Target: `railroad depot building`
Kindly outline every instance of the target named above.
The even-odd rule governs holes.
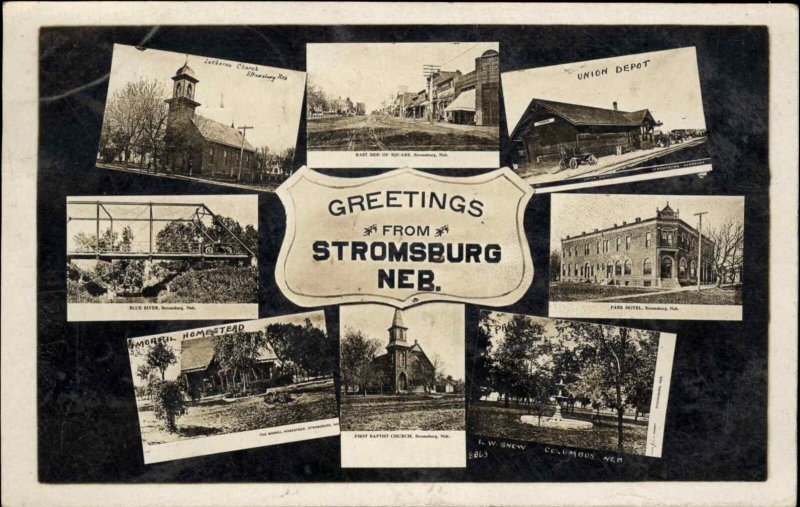
[[[166,163],[168,170],[189,175],[238,178],[240,155],[242,159],[242,174],[252,177],[255,169],[255,149],[236,128],[196,114],[195,109],[202,104],[194,100],[199,80],[186,62],[172,78],[174,83],[172,96],[164,101],[168,104],[168,109],[165,139]]]
[[[183,340],[180,360],[181,368],[180,378],[184,384],[187,392],[193,400],[226,392],[230,384],[241,382],[241,373],[237,372],[225,374],[219,370],[219,366],[214,349],[214,336]],[[263,347],[258,353],[253,371],[257,381],[267,380],[273,377],[274,369],[278,359],[272,350]]]
[[[388,330],[389,334],[389,342],[386,347],[387,353],[377,356],[373,359],[372,364],[380,373],[379,378],[383,379],[382,391],[394,393],[421,392],[427,392],[431,389],[433,381],[434,367],[416,339],[412,345],[407,340],[407,332],[408,328],[404,325],[401,311],[396,308],[391,326]]]
[[[512,155],[514,163],[523,165],[532,164],[551,164],[559,161],[564,150],[571,152],[575,148],[582,153],[590,153],[596,157],[625,153],[635,150],[652,148],[655,142],[654,127],[662,125],[653,118],[648,108],[631,112],[619,110],[615,101],[610,109],[558,102],[533,98],[510,137],[513,145]]]
[[[699,274],[701,283],[711,283],[715,281],[713,269],[714,242],[703,235],[700,265],[698,269],[698,231],[679,218],[679,211],[671,208],[668,203],[662,210],[656,209],[655,217],[643,220],[639,217],[630,223],[624,221],[609,228],[561,238],[562,257],[561,268],[561,281],[614,285],[645,286],[673,288],[696,283]]]

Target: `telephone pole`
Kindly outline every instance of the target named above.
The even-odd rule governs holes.
[[[246,131],[254,128],[251,126],[241,126],[236,129],[242,132],[242,140],[240,150],[239,165],[238,172],[237,181],[241,180],[242,165],[243,159],[243,151],[246,133]]]
[[[701,274],[702,270],[701,265],[702,243],[702,216],[707,213],[707,211],[695,213],[694,215],[699,217],[699,221],[698,236],[699,236],[698,243],[698,249],[697,272],[697,290],[700,291],[701,281]]]
[[[439,65],[428,64],[424,64],[423,68],[423,72],[425,77],[428,82],[428,115],[429,123],[433,125],[433,108],[432,85],[433,77],[440,72],[441,66]]]

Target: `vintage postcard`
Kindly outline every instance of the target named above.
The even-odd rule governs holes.
[[[128,339],[128,348],[145,464],[309,439],[339,435],[333,374],[336,343],[326,332],[324,312],[318,311]]]
[[[275,272],[276,283],[286,297],[298,305],[308,307],[355,302],[382,303],[401,308],[431,301],[471,302],[491,306],[504,306],[516,302],[526,293],[533,279],[533,265],[523,223],[526,206],[534,191],[508,168],[468,177],[441,176],[404,168],[369,177],[347,178],[329,176],[303,167],[276,191],[286,210],[287,227]]]
[[[559,194],[551,197],[551,217],[549,311],[550,317],[721,320],[741,320],[744,255],[744,196],[715,196]]]
[[[695,48],[691,47],[502,73],[502,81],[506,116],[511,146],[509,164],[539,192],[559,191],[631,181],[710,172],[711,166]]]
[[[315,168],[389,168],[407,165],[430,168],[499,168],[499,45],[495,42],[466,42],[462,43],[336,43],[307,45],[307,67],[309,75],[307,106],[307,132],[308,166]]]
[[[523,446],[511,445],[514,441],[541,444],[543,453],[585,460],[619,463],[621,453],[661,458],[664,429],[676,336],[668,333],[490,311],[482,311],[476,343],[480,354],[476,356],[468,418],[468,433],[480,436],[478,446],[482,452],[490,453],[493,447],[532,452]]]
[[[384,305],[366,304],[341,306],[340,313],[341,430],[341,467],[375,468],[466,467],[464,375],[464,305],[444,303],[431,303],[403,310]]]
[[[115,44],[96,166],[102,168],[265,191],[271,191],[292,172],[305,86],[305,72]]]
[[[66,202],[67,321],[247,319],[258,317],[258,195],[182,195],[176,196],[69,196]]]

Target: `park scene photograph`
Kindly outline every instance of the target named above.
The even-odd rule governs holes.
[[[343,305],[340,310],[341,431],[463,431],[465,427],[463,306],[453,304],[430,304],[404,310],[377,304]]]
[[[224,435],[333,419],[338,417],[333,377],[336,341],[327,336],[323,312],[313,312],[180,332],[165,335],[128,339],[128,348],[142,440],[146,460],[155,447]],[[262,436],[250,433],[233,442],[231,450],[269,444]],[[171,450],[182,454],[181,448],[167,447],[158,454],[169,459]],[[298,439],[313,438],[306,433],[297,432]],[[192,450],[203,449],[202,445],[192,445]]]
[[[292,173],[305,84],[305,72],[206,57],[114,44],[108,91],[96,161],[97,167],[140,174],[266,191],[272,191]]]
[[[472,435],[625,454],[660,456],[675,336],[652,331],[489,311],[482,311],[480,319],[476,345],[479,352],[475,359],[467,422],[468,433]]]

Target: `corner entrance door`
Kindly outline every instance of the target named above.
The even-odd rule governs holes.
[[[669,257],[664,257],[661,262],[660,277],[663,278],[672,278],[673,276],[672,269],[673,271],[673,260]]]

